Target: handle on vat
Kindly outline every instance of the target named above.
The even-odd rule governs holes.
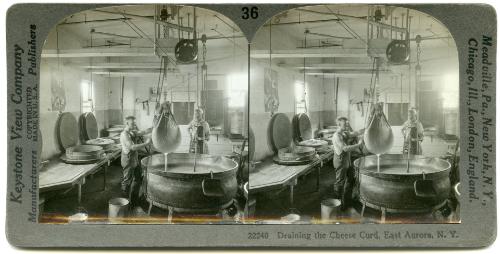
[[[435,198],[437,195],[436,189],[435,189],[433,180],[426,180],[425,171],[422,171],[422,180],[415,180],[414,183],[414,192],[417,197],[424,198]]]
[[[202,184],[202,190],[204,195],[208,197],[221,197],[225,195],[221,180],[219,179],[214,179],[213,176],[213,171],[210,171],[210,178],[203,179]]]

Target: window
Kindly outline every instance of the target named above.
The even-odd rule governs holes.
[[[442,84],[443,89],[442,90],[443,108],[452,109],[458,109],[459,99],[459,77],[458,73],[449,73],[444,75],[443,79]]]
[[[228,99],[229,97],[228,106],[231,108],[242,108],[245,106],[245,102],[244,98],[245,98],[248,87],[248,83],[247,76],[244,74],[231,74],[228,78],[229,89],[228,90]]]
[[[301,113],[305,113],[307,112],[306,103],[306,84],[301,81],[296,81],[295,86],[295,113],[297,114]]]
[[[81,95],[82,103],[81,105],[82,109],[82,113],[93,112],[94,108],[93,83],[87,80],[83,80],[81,84]]]

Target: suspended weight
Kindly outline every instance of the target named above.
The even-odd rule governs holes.
[[[410,51],[408,41],[404,40],[392,40],[388,45],[386,51],[386,55],[390,63],[395,64],[403,64],[407,62],[408,62],[410,55]]]
[[[393,144],[394,139],[392,129],[385,115],[382,110],[381,103],[373,105],[371,113],[369,117],[368,125],[364,133],[364,142],[368,151],[374,154],[383,154],[389,151]]]
[[[179,63],[188,64],[194,62],[197,58],[198,54],[197,41],[193,39],[182,39],[176,44],[175,49],[175,56],[177,60]]]

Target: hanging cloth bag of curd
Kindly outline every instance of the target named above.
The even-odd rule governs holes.
[[[364,142],[368,151],[374,154],[383,154],[389,151],[393,144],[394,138],[393,134],[392,129],[382,109],[382,104],[378,103],[372,106],[372,109],[368,119],[368,125],[365,130],[363,138],[364,138]]]

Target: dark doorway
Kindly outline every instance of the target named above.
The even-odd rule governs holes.
[[[223,126],[224,120],[224,92],[221,90],[207,90],[202,92],[202,103],[205,107],[205,119],[211,127],[219,126]]]
[[[419,94],[419,104],[418,108],[419,118],[424,128],[433,127],[440,129],[442,129],[443,123],[443,114],[442,99],[439,92],[433,91],[421,91]]]

